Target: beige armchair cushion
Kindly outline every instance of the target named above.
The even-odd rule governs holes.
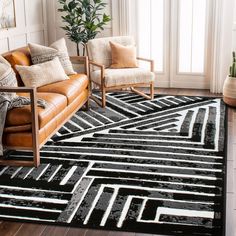
[[[154,73],[142,68],[128,68],[126,69],[106,69],[105,72],[105,87],[111,87],[115,86],[128,85],[140,83],[149,83],[154,81],[155,77]],[[100,70],[96,70],[91,73],[91,80],[100,85],[101,83],[101,72]]]
[[[91,40],[87,43],[88,53],[89,59],[95,62],[103,65],[107,68],[111,66],[112,60],[111,49],[110,45],[110,41],[116,43],[120,44],[124,46],[135,46],[135,42],[133,38],[134,37],[126,36],[120,36],[118,37],[113,37],[99,38]]]

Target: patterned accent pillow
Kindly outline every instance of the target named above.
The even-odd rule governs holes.
[[[68,49],[67,51],[66,43],[64,38],[61,38],[61,39],[55,42],[48,47],[36,44],[30,43],[28,44],[30,51],[33,64],[38,64],[55,59],[53,58],[58,57],[63,67],[65,72],[68,75],[72,75],[77,73],[74,70],[68,54]]]
[[[0,87],[17,87],[17,80],[14,72],[11,66],[7,60],[5,60],[1,55],[0,58]],[[9,93],[1,92],[0,95],[5,96],[6,96],[11,99],[13,99],[15,96],[16,98],[16,93]]]
[[[57,57],[53,59],[53,60],[39,64],[30,66],[24,66],[16,65],[15,67],[16,69],[19,73],[23,82],[24,82],[25,86],[30,87],[40,87],[49,84],[69,79],[69,78],[65,73],[63,68],[58,58],[59,57]]]

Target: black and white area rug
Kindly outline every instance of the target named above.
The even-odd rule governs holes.
[[[213,98],[178,96],[162,96],[156,95],[154,101],[148,101],[137,95],[126,93],[109,93],[107,97],[107,106],[104,110],[91,101],[91,109],[87,111],[79,111],[43,148],[41,152],[41,164],[39,168],[21,167],[0,167],[0,218],[4,220],[15,220],[71,226],[112,230],[139,232],[166,235],[182,235],[224,236],[225,199],[226,108],[221,99]],[[31,153],[23,152],[14,152],[11,157],[18,158],[30,158]]]

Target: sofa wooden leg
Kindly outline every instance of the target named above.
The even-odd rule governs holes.
[[[40,163],[40,154],[39,149],[40,151],[39,144],[39,133],[38,116],[37,103],[37,99],[36,88],[34,88],[34,90],[30,92],[31,103],[32,123],[32,137],[33,161],[35,167],[38,167]]]
[[[33,156],[34,166],[37,167],[40,165],[40,153],[39,148],[36,148],[36,150],[33,150]]]

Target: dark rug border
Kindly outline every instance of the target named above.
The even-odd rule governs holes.
[[[225,132],[224,149],[225,147],[224,156],[224,167],[225,173],[224,180],[224,184],[223,189],[224,187],[223,206],[223,211],[224,215],[223,220],[223,235],[221,236],[226,236],[226,223],[227,199],[227,173],[228,167],[227,169],[228,151],[228,116],[229,108],[227,104],[223,102],[223,99],[221,99],[223,103],[225,106],[225,119],[224,124],[225,128]]]

